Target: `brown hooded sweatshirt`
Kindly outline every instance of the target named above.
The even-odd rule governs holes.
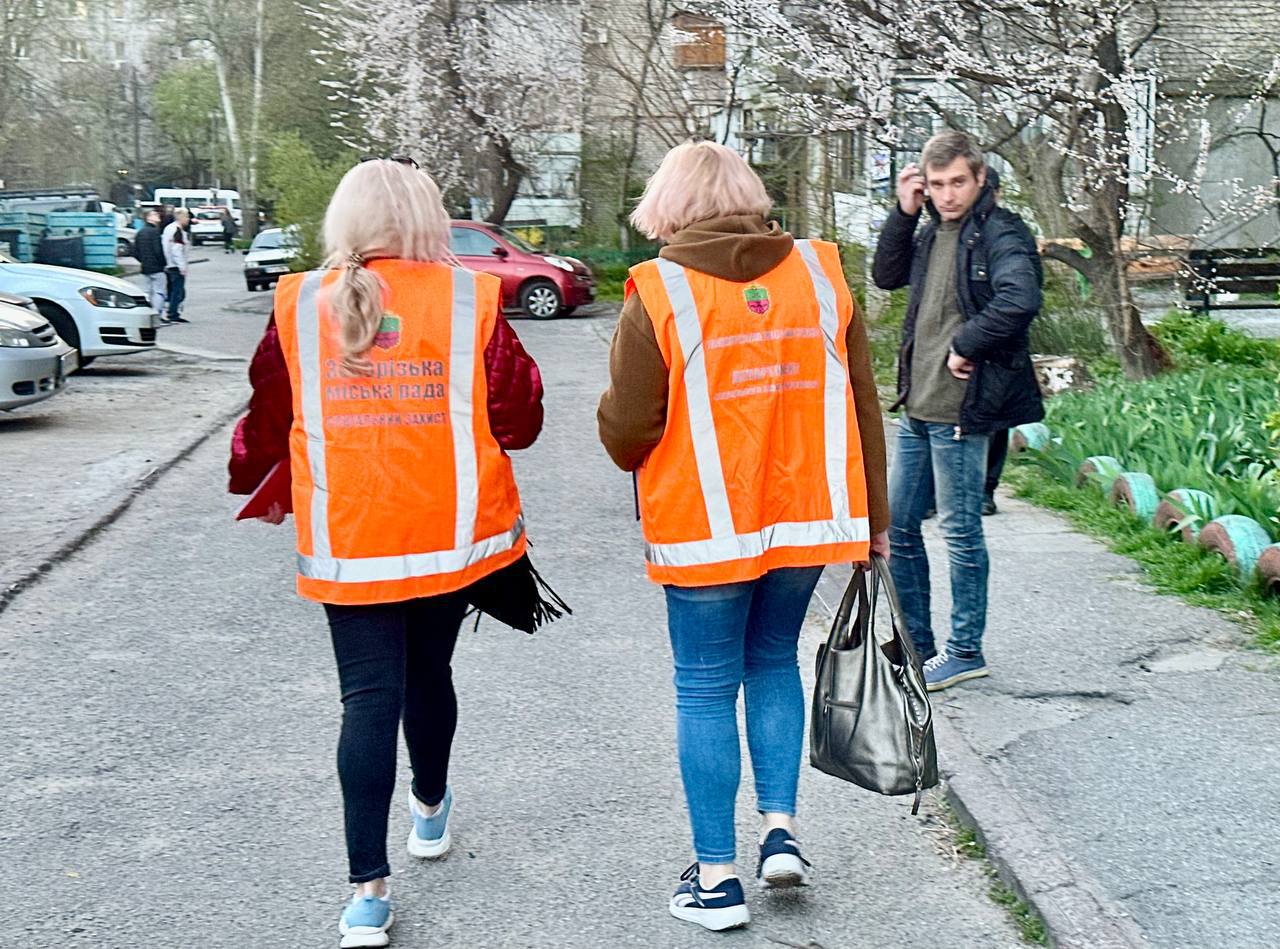
[[[598,410],[599,437],[610,456],[621,469],[631,471],[639,467],[664,434],[667,416],[668,370],[657,343],[654,329],[637,293],[630,296],[623,305],[610,352],[611,385],[601,398]],[[675,234],[659,255],[689,269],[736,282],[749,282],[776,268],[792,250],[794,239],[774,222],[766,223],[760,215],[742,215],[700,221]],[[865,327],[856,306],[846,337],[854,402],[858,420],[868,492],[870,529],[873,535],[889,529],[886,453],[882,415],[872,369]]]

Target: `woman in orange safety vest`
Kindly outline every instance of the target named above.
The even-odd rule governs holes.
[[[744,690],[748,738],[762,823],[757,876],[764,887],[796,886],[808,881],[794,822],[804,727],[804,703],[796,646],[807,606],[825,564],[868,560],[872,551],[888,557],[888,512],[883,428],[864,330],[832,243],[796,239],[764,218],[772,205],[762,182],[739,155],[722,145],[701,141],[673,148],[649,182],[631,219],[639,231],[667,242],[657,258],[633,267],[611,352],[611,384],[597,414],[602,442],[620,468],[636,472],[648,575],[665,588],[675,672],[678,753],[697,855],[668,904],[671,915],[718,931],[750,921],[735,863],[734,815],[740,768],[736,706],[739,689]]]
[[[507,449],[528,447],[543,423],[539,372],[500,313],[500,280],[461,268],[449,252],[449,220],[436,184],[409,159],[374,159],[360,163],[343,176],[323,221],[328,269],[284,276],[277,287],[274,314],[251,370],[255,390],[249,414],[236,429],[231,466],[233,492],[262,494],[288,470],[297,529],[298,591],[327,609],[344,707],[338,755],[350,876],[356,892],[340,918],[341,947],[387,946],[393,915],[385,881],[390,872],[386,849],[388,813],[396,781],[397,739],[402,719],[413,775],[407,850],[417,858],[441,858],[450,847],[448,766],[457,712],[449,662],[469,603],[543,618],[525,548],[524,519]],[[279,522],[283,504],[266,517]]]

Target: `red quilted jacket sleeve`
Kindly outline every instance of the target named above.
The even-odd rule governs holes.
[[[250,364],[249,377],[253,389],[248,412],[237,424],[233,436],[229,467],[230,480],[229,491],[234,494],[252,494],[274,465],[289,456],[289,433],[292,422],[292,395],[290,381],[273,314]]]
[[[538,366],[524,348],[516,333],[500,313],[492,336],[485,353],[485,362],[488,393],[488,411],[490,427],[500,446],[507,450],[518,450],[531,446],[540,433],[544,419],[542,380]]]
[[[293,402],[289,375],[273,316],[252,360],[249,373],[253,390],[248,413],[235,425],[229,466],[230,482],[229,491],[234,494],[252,494],[277,462],[288,458]],[[498,444],[505,450],[525,449],[534,443],[543,426],[543,385],[538,367],[506,320],[500,314],[485,354],[489,424]]]

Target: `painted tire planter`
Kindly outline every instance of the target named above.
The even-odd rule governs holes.
[[[1037,422],[1020,425],[1011,430],[1009,436],[1009,450],[1016,454],[1031,449],[1042,449],[1051,442],[1051,433],[1047,426],[1042,423]]]
[[[1090,456],[1077,468],[1076,487],[1097,486],[1101,488],[1114,483],[1114,480],[1124,472],[1124,466],[1119,460],[1111,456]]]
[[[1111,486],[1110,497],[1112,504],[1118,507],[1126,507],[1138,518],[1149,524],[1153,521],[1159,502],[1159,494],[1151,475],[1139,472],[1126,472],[1116,477]]]
[[[1194,489],[1180,488],[1169,493],[1157,508],[1154,521],[1155,527],[1159,530],[1167,532],[1173,531],[1179,522],[1183,520],[1190,514],[1201,513],[1212,519],[1218,517],[1218,507],[1215,499],[1205,492]],[[1179,531],[1184,541],[1188,543],[1196,543],[1200,530],[1193,524],[1188,524]]]
[[[1247,579],[1252,575],[1262,553],[1272,543],[1269,535],[1256,521],[1241,515],[1225,515],[1212,521],[1201,530],[1199,538],[1200,546],[1221,555],[1239,571],[1242,577]]]
[[[1280,595],[1280,544],[1272,544],[1263,550],[1258,560],[1257,570],[1261,582],[1265,590],[1273,595]]]

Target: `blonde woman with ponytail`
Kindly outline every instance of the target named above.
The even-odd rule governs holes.
[[[341,947],[387,946],[394,917],[386,884],[390,871],[385,842],[396,777],[397,733],[402,720],[412,771],[407,850],[414,858],[439,859],[450,850],[452,790],[446,779],[457,711],[449,664],[464,613],[473,604],[527,630],[558,615],[563,603],[544,601],[526,554],[524,520],[507,451],[532,445],[542,426],[542,385],[537,367],[501,314],[499,279],[463,269],[449,251],[449,219],[436,184],[409,159],[372,159],[352,167],[337,187],[324,219],[325,269],[281,278],[271,320],[251,366],[252,401],[234,436],[230,469],[232,493],[254,495],[241,513],[279,523],[292,510],[298,535],[298,592],[325,607],[338,669],[344,713],[337,755],[353,896],[340,917]]]

